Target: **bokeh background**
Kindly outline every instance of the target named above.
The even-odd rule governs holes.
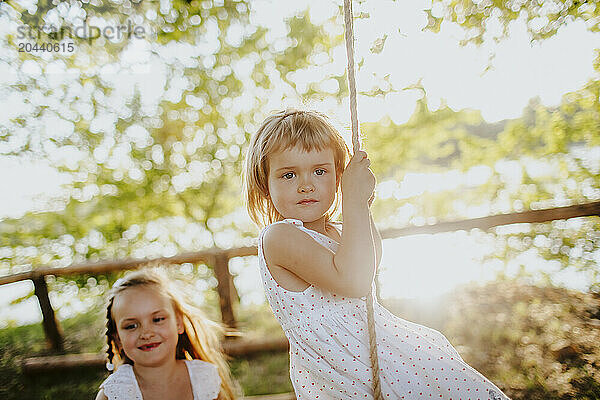
[[[265,116],[276,109],[300,105],[326,112],[349,139],[348,95],[341,1],[124,0],[4,0],[0,6],[0,275],[10,275],[39,268],[105,260],[163,257],[215,247],[226,249],[255,244],[258,231],[244,211],[240,187],[243,160],[248,140]],[[600,201],[600,1],[539,1],[441,0],[417,1],[365,0],[354,2],[359,116],[363,140],[378,181],[373,213],[381,230]],[[413,236],[384,240],[384,256],[378,278],[380,299],[397,315],[442,330],[468,361],[515,399],[600,399],[600,248],[600,219],[593,216],[542,223],[509,225],[490,229]],[[23,373],[20,363],[24,357],[54,354],[45,345],[39,308],[30,280],[0,286],[0,398],[80,398],[93,396],[106,373],[100,370],[84,369],[32,377]],[[104,294],[119,273],[47,277],[51,301],[64,330],[66,353],[102,352]],[[233,258],[229,266],[240,302],[235,306],[241,332],[249,338],[282,335],[264,302],[255,257]],[[286,354],[266,353],[230,362],[247,395],[290,392]],[[195,299],[215,320],[220,320],[215,276],[210,265],[188,263],[169,267],[169,272],[194,286]]]

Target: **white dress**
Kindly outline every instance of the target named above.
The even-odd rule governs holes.
[[[300,292],[289,291],[278,285],[267,268],[263,250],[264,229],[260,234],[258,247],[259,267],[267,299],[290,344],[290,376],[298,399],[324,399],[328,400],[373,399],[365,299],[342,297],[312,285]],[[374,308],[382,393],[384,398],[397,399],[442,399],[503,400],[508,399],[497,387],[466,363],[443,335],[437,331],[396,317],[375,301]],[[323,234],[304,227],[301,221],[288,219],[277,223],[291,223],[309,235],[317,242],[335,252],[339,244]]]
[[[221,379],[216,366],[210,363],[199,360],[184,360],[187,367],[193,392],[194,400],[212,400],[217,398],[220,391]],[[127,364],[123,364],[103,382],[100,386],[109,400],[143,400],[141,392],[134,373],[132,365]]]

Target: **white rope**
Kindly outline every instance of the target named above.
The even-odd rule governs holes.
[[[352,127],[352,132],[353,154],[360,150],[359,134],[356,94],[355,68],[354,65],[354,46],[353,23],[352,4],[351,0],[344,0],[345,39],[348,62],[348,70],[347,72],[349,84],[350,98],[350,111]]]
[[[348,76],[350,96],[350,111],[352,127],[352,132],[353,154],[360,150],[359,129],[358,124],[356,94],[356,87],[354,61],[354,44],[352,4],[351,0],[344,0],[345,38],[348,62]],[[375,400],[382,400],[381,386],[379,372],[379,367],[374,316],[374,303],[372,288],[366,300],[367,321],[368,327],[371,365],[373,388],[374,396]]]

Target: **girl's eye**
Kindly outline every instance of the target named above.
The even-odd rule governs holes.
[[[316,175],[321,176],[325,174],[326,172],[326,170],[322,169],[317,169],[315,172]]]
[[[289,172],[285,173],[282,177],[282,178],[287,179],[292,179],[294,177],[294,173],[292,172]]]
[[[133,323],[129,324],[128,324],[123,327],[126,330],[131,330],[137,328],[137,324]]]
[[[156,322],[160,322],[166,319],[164,318],[166,317],[156,317],[152,320],[156,323]]]

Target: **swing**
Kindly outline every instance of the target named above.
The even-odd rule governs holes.
[[[345,41],[348,61],[348,77],[350,96],[350,110],[352,129],[352,136],[353,154],[360,150],[360,144],[358,132],[357,104],[356,99],[356,89],[354,61],[353,13],[352,10],[352,0],[344,0]],[[371,291],[366,297],[366,305],[368,329],[373,388],[374,396],[374,400],[382,400],[381,386],[379,374],[379,363],[377,351],[376,334],[374,318],[374,303],[372,287],[371,285]]]

